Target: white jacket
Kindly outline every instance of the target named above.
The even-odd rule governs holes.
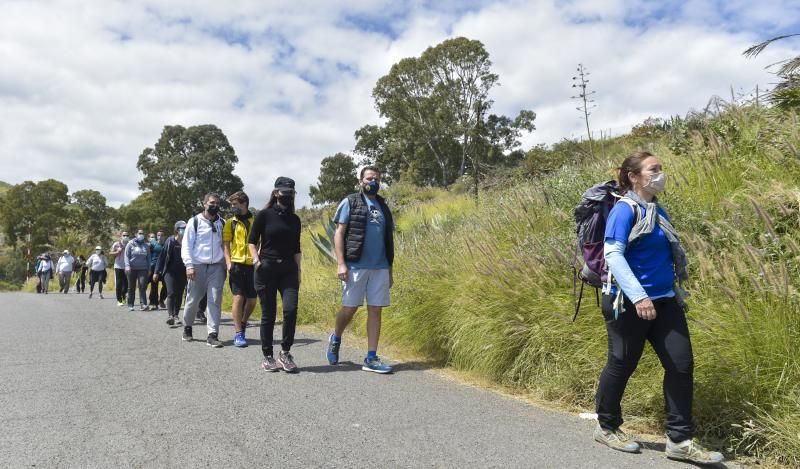
[[[98,254],[93,254],[86,260],[86,266],[92,271],[102,271],[106,269],[108,265],[108,262],[106,256]]]
[[[222,234],[224,223],[223,219],[219,216],[213,223],[205,218],[202,213],[189,220],[187,224],[181,246],[181,256],[186,269],[194,268],[193,266],[199,264],[213,264],[220,263],[224,261]],[[197,231],[195,231],[195,224],[194,219],[197,219]]]
[[[74,258],[70,255],[65,255],[60,257],[57,263],[56,270],[57,273],[61,273],[72,272],[73,268]]]

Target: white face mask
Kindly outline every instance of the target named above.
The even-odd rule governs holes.
[[[666,183],[666,175],[662,172],[651,175],[649,182],[644,186],[644,190],[651,194],[655,195],[664,191]]]

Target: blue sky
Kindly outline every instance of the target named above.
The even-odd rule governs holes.
[[[571,100],[570,78],[579,61],[591,70],[597,103],[592,126],[619,134],[647,117],[680,114],[704,106],[712,95],[729,96],[731,87],[744,94],[775,81],[764,67],[780,59],[800,54],[800,40],[775,43],[757,60],[741,57],[744,48],[773,35],[800,31],[800,2],[779,0],[747,1],[556,0],[552,1],[409,1],[282,2],[189,0],[99,1],[94,2],[3,0],[0,21],[0,156],[5,168],[0,179],[12,183],[54,177],[67,183],[71,191],[89,188],[100,190],[115,207],[138,195],[136,161],[143,148],[154,145],[164,125],[216,124],[225,132],[240,159],[236,170],[255,204],[261,206],[277,175],[293,176],[301,189],[300,203],[308,203],[307,188],[316,181],[320,159],[338,152],[352,151],[354,130],[380,121],[370,96],[375,82],[395,63],[455,35],[483,41],[501,81],[492,94],[495,113],[514,115],[521,109],[535,110],[537,130],[525,138],[524,147],[582,135],[582,124]]]

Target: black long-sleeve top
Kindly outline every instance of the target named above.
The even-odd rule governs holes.
[[[299,217],[293,213],[287,213],[274,206],[262,210],[257,213],[253,222],[248,240],[249,244],[260,245],[259,258],[272,260],[283,259],[290,259],[296,254],[301,252],[300,242],[301,224]]]

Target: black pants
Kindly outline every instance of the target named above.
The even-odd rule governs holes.
[[[651,321],[641,319],[636,313],[635,306],[625,297],[624,311],[615,321],[612,305],[613,297],[604,294],[602,309],[608,334],[608,361],[600,377],[596,399],[596,409],[600,426],[608,430],[618,429],[623,423],[620,403],[629,378],[636,369],[646,341],[650,342],[664,369],[663,389],[666,415],[666,433],[676,443],[692,438],[694,431],[692,416],[693,386],[693,355],[686,318],[683,310],[674,298],[663,298],[654,301],[657,317]]]
[[[158,281],[153,281],[154,268],[151,266],[148,273],[148,279],[150,287],[149,298],[149,304],[152,306],[157,306],[164,303],[167,296],[167,292],[165,286],[165,279],[160,276]],[[161,286],[159,295],[159,285]]]
[[[124,269],[114,268],[115,274],[116,297],[118,302],[124,302],[127,294],[128,288],[128,283],[126,274]]]
[[[76,292],[81,293],[85,291],[87,268],[81,268],[77,276],[75,287]]]
[[[89,280],[90,288],[90,293],[93,293],[95,284],[98,283],[98,290],[100,294],[102,294],[104,281],[105,273],[104,271],[91,271]]]
[[[134,306],[136,295],[136,287],[138,281],[138,286],[141,306],[147,306],[146,285],[147,287],[147,276],[148,270],[144,269],[132,269],[127,272],[128,276],[128,285],[129,289],[128,294],[128,306],[130,307]]]
[[[178,317],[180,313],[184,293],[187,283],[187,278],[184,270],[180,273],[165,272],[164,279],[166,295],[165,299],[168,313],[169,316]]]
[[[260,267],[255,273],[255,286],[260,302],[262,314],[260,326],[260,336],[262,344],[262,351],[265,357],[273,355],[273,334],[277,311],[276,301],[278,292],[280,292],[283,306],[282,349],[288,352],[293,344],[296,326],[297,316],[299,281],[297,263],[292,259],[279,262],[262,259]]]

